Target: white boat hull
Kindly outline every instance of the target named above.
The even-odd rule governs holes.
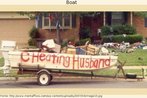
[[[16,51],[13,51],[9,52],[9,62],[11,67],[14,68],[19,68],[19,64],[25,65],[26,66],[24,67],[37,66],[48,69],[57,69],[74,70],[96,70],[106,68],[108,68],[116,64],[117,62],[118,57],[117,56],[107,55],[78,55],[68,54],[54,53],[36,52],[26,52]]]

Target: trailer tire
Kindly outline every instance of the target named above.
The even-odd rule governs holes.
[[[40,72],[37,77],[37,81],[39,85],[44,86],[46,86],[50,84],[52,78],[51,74],[46,73],[48,72],[42,71],[44,72]]]

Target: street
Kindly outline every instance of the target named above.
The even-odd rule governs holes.
[[[69,77],[71,78],[65,77],[54,77],[54,78],[51,83],[50,85],[46,86],[41,86],[37,84],[37,79],[34,77],[30,78],[20,78],[16,81],[15,79],[1,79],[0,82],[0,88],[147,88],[147,79],[145,79],[142,81],[138,81],[135,79],[119,79],[107,78],[97,77],[93,77],[91,80],[91,77]]]

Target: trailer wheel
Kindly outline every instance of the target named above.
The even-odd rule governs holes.
[[[37,80],[39,85],[45,86],[50,84],[52,76],[50,76],[52,75],[47,73],[47,72],[40,72],[38,75]]]

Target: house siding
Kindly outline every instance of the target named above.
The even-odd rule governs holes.
[[[29,37],[28,31],[29,33],[29,31],[35,23],[35,22],[36,21],[27,19],[21,18],[23,19],[0,19],[0,40],[11,40],[16,41],[16,42],[19,47],[20,48],[27,45]]]
[[[30,30],[35,24],[35,20],[29,20],[28,17],[24,16],[21,16],[17,14],[13,13],[0,13],[0,41],[3,40],[12,40],[16,41],[19,47],[23,47],[25,44],[26,46],[29,39],[29,35],[28,33]],[[77,23],[70,29],[60,29],[61,39],[66,40],[72,39],[75,38],[77,42],[79,40],[79,36],[80,24],[80,18],[77,14],[75,17],[76,21],[75,23]],[[143,37],[147,37],[147,27],[145,27],[144,20],[144,18],[138,17],[133,15],[133,26],[135,26],[138,34],[144,35],[143,36]],[[41,29],[41,28],[39,29],[40,33],[40,38],[43,39],[56,39],[56,29]],[[101,12],[101,17],[98,17],[101,21],[99,25],[103,26],[103,15]],[[128,12],[127,18],[128,16],[127,23],[130,24],[131,24],[130,16],[130,12]],[[106,21],[107,23],[107,18]],[[98,29],[98,26],[97,27]]]

